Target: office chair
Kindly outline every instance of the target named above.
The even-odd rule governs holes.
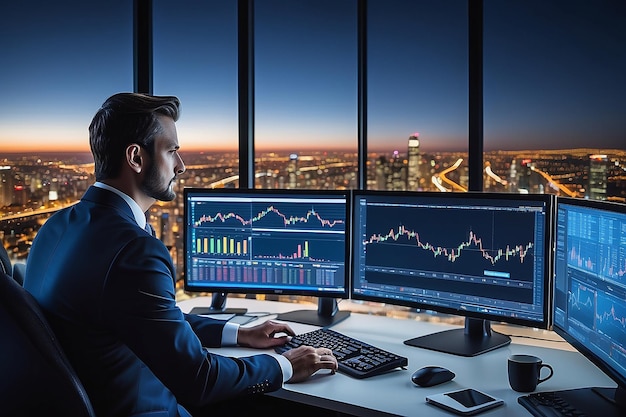
[[[22,286],[23,287],[25,274],[26,264],[21,262],[18,262],[13,264],[12,273],[12,277],[16,282]]]
[[[5,272],[0,272],[0,327],[2,334],[0,345],[0,416],[52,415],[84,417],[94,417],[95,413],[82,384],[72,368],[59,343],[35,298]]]
[[[2,245],[0,245],[0,272],[3,272],[10,276],[12,275],[12,269],[11,262],[5,247]]]
[[[21,285],[23,285],[26,264],[21,262],[12,265],[9,255],[4,246],[0,245],[0,272],[6,273],[7,275],[11,276]]]

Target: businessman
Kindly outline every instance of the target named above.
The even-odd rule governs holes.
[[[84,385],[98,416],[190,416],[190,412],[216,415],[250,399],[263,398],[259,394],[279,389],[284,382],[301,382],[320,369],[337,370],[337,362],[329,349],[302,347],[279,354],[264,353],[242,358],[233,358],[212,354],[205,347],[236,345],[268,349],[286,342],[288,336],[274,337],[279,333],[294,335],[289,325],[269,321],[249,329],[207,318],[183,314],[175,303],[174,266],[166,246],[149,232],[144,213],[157,201],[172,201],[176,195],[172,185],[185,168],[180,155],[175,123],[179,116],[179,100],[175,97],[121,93],[110,96],[96,113],[89,127],[90,146],[94,158],[96,183],[87,190],[80,202],[53,215],[42,227],[35,238],[28,258],[24,286],[41,304],[70,360]]]

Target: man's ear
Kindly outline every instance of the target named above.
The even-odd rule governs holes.
[[[130,144],[126,149],[126,160],[131,169],[137,173],[139,173],[142,171],[144,159],[142,154],[143,150],[138,144]]]

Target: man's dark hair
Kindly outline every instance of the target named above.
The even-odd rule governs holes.
[[[179,119],[180,103],[179,98],[172,96],[157,96],[135,93],[118,93],[108,98],[95,115],[89,127],[89,138],[91,150],[95,163],[95,176],[97,181],[116,177],[120,173],[125,151],[128,145],[135,143],[146,149],[150,155],[154,156],[154,137],[161,131],[161,126],[157,118],[160,115],[170,116],[175,122]]]

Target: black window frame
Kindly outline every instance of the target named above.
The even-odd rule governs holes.
[[[238,0],[238,62],[239,156],[239,187],[244,188],[254,188],[254,15],[254,0]],[[468,77],[469,81],[468,146],[469,191],[482,191],[483,137],[483,0],[468,0],[468,50],[469,62]],[[357,65],[358,77],[357,106],[358,161],[357,188],[366,189],[367,155],[367,0],[357,0],[358,61]],[[152,0],[134,0],[133,16],[134,28],[134,92],[153,94],[153,69]]]

